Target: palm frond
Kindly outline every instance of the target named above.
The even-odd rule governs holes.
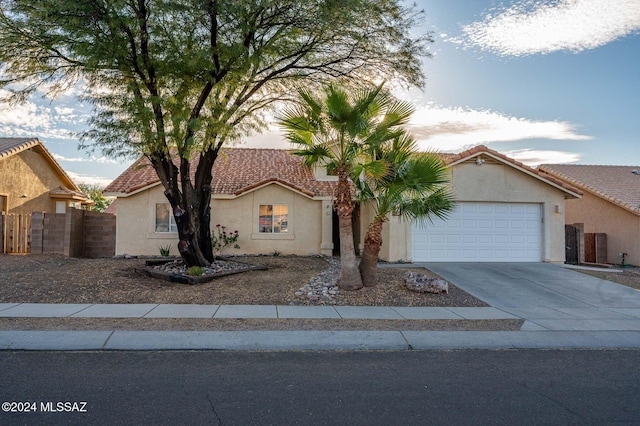
[[[379,124],[380,127],[391,128],[407,124],[415,110],[414,106],[410,102],[394,100],[387,106],[385,114]]]
[[[455,199],[447,187],[442,187],[425,198],[413,198],[405,200],[399,205],[397,210],[402,218],[408,220],[413,220],[419,218],[424,218],[430,221],[435,217],[445,220],[452,213],[455,208]]]
[[[323,144],[317,144],[309,146],[305,149],[296,150],[292,152],[295,155],[303,157],[303,163],[307,166],[311,166],[319,164],[324,165],[334,160],[334,155],[332,150],[327,145]]]

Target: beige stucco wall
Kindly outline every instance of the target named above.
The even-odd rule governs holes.
[[[623,252],[629,254],[625,259],[625,263],[640,265],[640,217],[630,212],[588,192],[585,192],[582,199],[576,200],[566,200],[566,224],[584,223],[584,233],[607,233],[607,259],[608,263],[614,263],[618,255]]]
[[[270,254],[277,251],[283,254],[314,255],[321,254],[322,237],[323,200],[314,200],[276,184],[271,184],[236,198],[227,199],[216,198],[212,200],[212,232],[215,232],[215,225],[220,224],[226,226],[228,231],[239,231],[239,250],[229,249],[225,254],[243,253],[248,254]],[[172,254],[177,254],[177,233],[156,233],[154,229],[155,203],[167,203],[161,186],[158,185],[150,189],[128,197],[118,198],[117,225],[116,254],[147,255],[158,255],[160,246],[172,245]],[[258,226],[259,206],[263,204],[288,205],[288,233],[278,234],[259,233]],[[330,232],[325,243],[330,245]]]
[[[27,214],[35,211],[48,212],[55,212],[55,202],[49,196],[49,191],[64,184],[59,174],[53,170],[50,164],[44,156],[35,150],[27,150],[0,160],[0,196],[6,196],[7,204],[5,208],[8,213]]]
[[[450,173],[453,194],[458,202],[480,202],[537,203],[541,205],[543,218],[542,261],[549,262],[564,262],[565,256],[564,229],[564,192],[518,170],[510,166],[495,162],[479,166],[471,161],[454,166]],[[383,246],[379,257],[386,261],[411,260],[411,224],[396,217],[391,217],[383,229]],[[556,212],[556,205],[560,212]]]

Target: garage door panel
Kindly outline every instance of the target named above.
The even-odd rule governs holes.
[[[478,227],[482,229],[482,228],[487,229],[492,229],[496,226],[494,226],[494,221],[490,219],[479,219],[478,222]]]
[[[448,220],[434,219],[432,224],[428,221],[418,221],[412,226],[413,240],[413,261],[465,261],[536,262],[541,261],[542,242],[541,208],[539,204],[479,203],[459,203],[457,208]]]
[[[481,205],[479,204],[472,204],[466,203],[468,204],[462,204],[458,205],[458,207],[457,211],[462,211],[463,213],[476,214],[477,214],[479,209]]]
[[[494,242],[496,243],[505,244],[510,242],[510,236],[508,235],[495,235]]]
[[[461,237],[463,237],[463,243],[466,244],[474,244],[478,242],[478,236],[476,235],[471,235],[465,234]]]

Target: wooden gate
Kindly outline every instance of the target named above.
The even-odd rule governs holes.
[[[607,263],[607,248],[606,233],[585,233],[585,262],[590,263],[597,263],[602,264]]]
[[[578,236],[579,234],[577,228],[574,226],[569,225],[565,225],[565,256],[566,258],[565,263],[570,264],[579,264]]]
[[[30,253],[31,237],[31,214],[5,214],[0,215],[0,248],[2,253]]]

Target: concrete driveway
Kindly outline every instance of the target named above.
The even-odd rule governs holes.
[[[524,328],[533,329],[539,327],[556,330],[640,330],[640,291],[608,281],[589,276],[557,265],[545,263],[419,263],[425,267],[492,306],[533,322]]]

